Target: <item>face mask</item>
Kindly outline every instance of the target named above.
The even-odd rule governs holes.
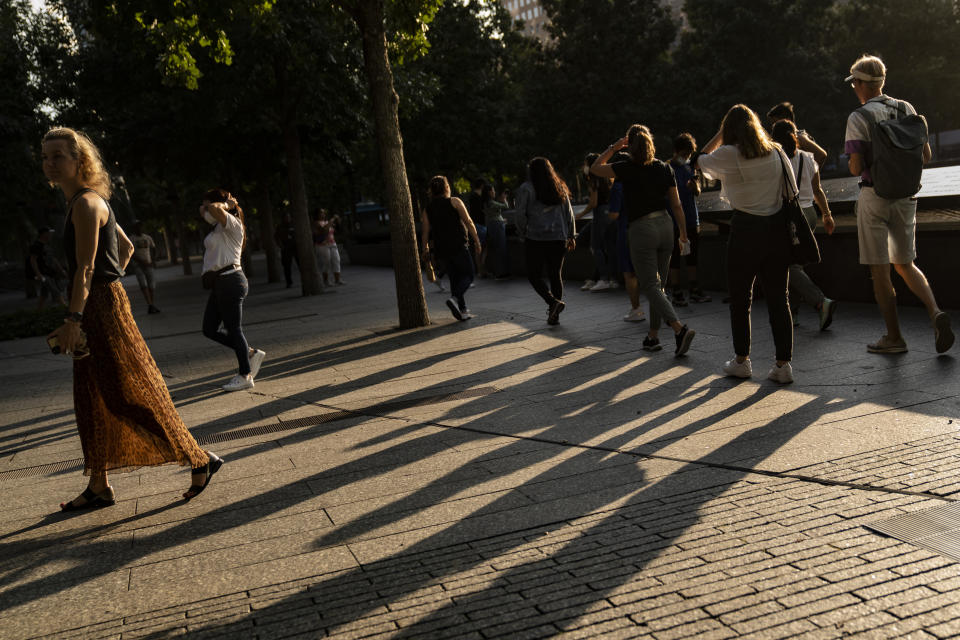
[[[213,216],[208,211],[204,211],[203,216],[204,220],[208,222],[209,224],[213,225],[217,223],[217,219]]]

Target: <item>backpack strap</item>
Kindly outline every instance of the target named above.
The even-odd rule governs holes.
[[[789,185],[789,181],[787,173],[787,164],[784,159],[785,155],[778,150],[775,150],[780,160],[782,166],[783,182],[784,180],[783,191],[783,195],[787,200],[791,200],[799,196],[799,190],[788,194],[787,192]],[[792,166],[790,169],[792,174]]]

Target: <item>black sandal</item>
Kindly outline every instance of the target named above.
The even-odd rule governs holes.
[[[184,500],[188,501],[200,494],[206,488],[214,474],[220,469],[224,462],[222,458],[220,458],[211,452],[206,452],[208,455],[208,463],[201,467],[193,468],[191,473],[194,475],[205,474],[205,479],[202,485],[192,485],[183,495]]]
[[[62,511],[70,511],[88,509],[95,509],[115,505],[116,501],[112,487],[108,487],[103,493],[97,494],[88,487],[79,495],[87,501],[80,505],[75,505],[73,500],[65,503],[61,503],[60,507]]]

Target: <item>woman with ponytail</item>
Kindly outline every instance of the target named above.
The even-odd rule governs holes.
[[[675,242],[679,242],[681,247],[687,247],[686,224],[673,170],[670,165],[656,159],[653,139],[648,127],[634,123],[628,130],[627,135],[610,145],[591,166],[591,173],[606,178],[615,178],[623,184],[623,206],[620,215],[626,215],[630,255],[640,290],[646,295],[650,306],[650,325],[647,336],[643,341],[643,349],[656,352],[661,349],[658,333],[662,321],[673,329],[675,336],[675,356],[682,356],[688,351],[695,332],[682,323],[664,291],[664,285],[669,274],[670,261]],[[607,164],[615,153],[623,148],[629,152],[630,159],[612,164]],[[679,230],[679,239],[674,239],[673,226],[667,206]]]
[[[115,492],[108,482],[108,473],[174,462],[192,468],[192,484],[183,497],[188,500],[202,492],[224,461],[200,448],[180,418],[158,368],[132,316],[129,301],[120,280],[134,248],[118,225],[109,203],[111,184],[96,147],[83,133],[67,128],[50,129],[42,141],[43,172],[49,181],[61,189],[67,201],[64,244],[71,284],[68,313],[62,326],[47,337],[54,350],[73,356],[74,398],[77,428],[84,455],[84,474],[90,477],[86,490],[76,498],[59,506],[66,511],[115,505]]]

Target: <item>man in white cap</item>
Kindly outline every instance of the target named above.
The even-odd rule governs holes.
[[[954,339],[949,316],[939,309],[926,277],[914,263],[916,256],[915,236],[917,200],[911,197],[893,199],[883,198],[875,192],[869,165],[872,158],[871,123],[862,111],[866,110],[878,122],[898,117],[898,112],[912,115],[917,113],[911,104],[893,99],[883,93],[886,73],[885,65],[879,57],[864,55],[853,64],[845,81],[850,84],[863,107],[850,114],[847,121],[844,150],[849,156],[849,169],[852,175],[861,177],[857,207],[857,217],[860,264],[869,265],[876,299],[886,326],[886,334],[876,342],[867,345],[867,350],[874,353],[901,353],[907,351],[906,343],[901,333],[896,304],[896,294],[891,278],[891,263],[909,288],[925,305],[934,327],[936,352],[943,353],[952,346]],[[924,144],[922,154],[923,163],[931,159],[930,144]]]

